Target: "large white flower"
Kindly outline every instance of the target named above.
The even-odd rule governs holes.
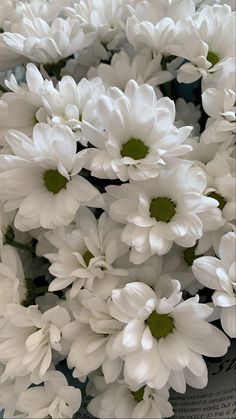
[[[7,134],[6,138],[13,151],[14,155],[0,155],[0,196],[2,200],[6,201],[5,210],[10,211],[14,209],[18,209],[15,220],[15,226],[20,230],[25,231],[41,226],[45,228],[53,228],[59,225],[69,224],[73,219],[80,205],[100,206],[98,199],[99,191],[85,179],[77,174],[81,169],[84,160],[80,153],[76,154],[76,143],[72,132],[67,126],[59,125],[52,128],[45,124],[39,124],[35,126],[32,139],[17,131],[11,131]]]
[[[131,254],[131,261],[140,264],[154,254],[162,255],[168,252],[174,242],[184,247],[193,247],[198,239],[202,236],[204,223],[207,226],[205,219],[211,219],[211,229],[217,229],[221,224],[221,211],[217,209],[218,201],[203,195],[206,187],[206,178],[203,171],[199,168],[190,166],[192,165],[185,163],[173,165],[171,169],[161,171],[157,179],[153,179],[141,182],[134,182],[119,186],[111,186],[107,187],[108,194],[112,196],[112,202],[109,206],[109,214],[115,221],[126,224],[122,233],[121,239],[126,243],[132,247]]]
[[[179,82],[190,83],[198,79],[203,76],[204,80],[211,73],[217,72],[221,75],[221,71],[225,62],[235,55],[234,47],[235,39],[234,23],[235,19],[230,7],[226,5],[221,6],[217,5],[207,6],[203,8],[192,17],[185,18],[178,26],[178,31],[176,31],[176,45],[169,47],[170,53],[187,59],[189,62],[182,65],[179,70],[177,78]]]
[[[120,355],[124,361],[124,374],[125,380],[129,385],[135,383],[140,386],[146,384],[155,388],[161,388],[168,382],[176,387],[175,379],[171,376],[171,372],[178,373],[182,372],[181,385],[185,386],[184,369],[188,369],[193,374],[200,377],[204,375],[206,367],[201,355],[214,356],[220,356],[225,354],[230,343],[227,337],[219,330],[210,324],[206,320],[213,311],[208,305],[199,303],[199,297],[196,296],[185,301],[181,301],[180,285],[178,281],[165,279],[158,281],[155,288],[156,292],[144,283],[135,282],[127,284],[123,289],[113,290],[110,306],[111,315],[125,325],[119,334],[110,339],[107,348],[108,356],[115,358]]]
[[[62,349],[61,344],[61,328],[70,322],[70,317],[65,308],[58,306],[53,307],[42,314],[36,305],[27,308],[16,304],[8,304],[1,320],[0,331],[0,360],[5,366],[5,370],[1,377],[1,382],[9,378],[31,374],[31,382],[37,384],[43,381],[50,366],[52,361],[52,350],[60,351]]]
[[[231,338],[236,337],[236,257],[236,235],[234,232],[230,232],[223,236],[220,243],[219,252],[220,259],[213,257],[201,257],[195,260],[193,266],[193,271],[197,279],[205,286],[215,290],[212,296],[214,305],[221,307],[221,323],[224,330]]]
[[[94,378],[94,382],[97,395],[89,402],[88,407],[89,412],[102,418],[127,418],[134,419],[138,418],[157,419],[169,417],[173,415],[173,410],[171,405],[168,401],[169,393],[167,388],[163,388],[160,392],[147,386],[142,387],[134,392],[128,386],[128,385],[119,381],[106,386],[102,377],[96,376]],[[89,391],[89,394],[94,395],[93,392]]]
[[[193,0],[159,0],[158,2],[155,0],[148,1],[144,0],[145,1],[138,1],[136,6],[135,2],[133,7],[129,6],[131,17],[128,17],[126,31],[127,37],[130,43],[136,48],[146,46],[154,51],[168,56],[168,47],[174,43],[176,26],[179,20],[185,17],[191,16],[195,11],[195,6]]]
[[[50,283],[49,288],[50,291],[60,290],[72,285],[70,295],[72,298],[79,292],[82,287],[92,291],[97,295],[106,297],[110,296],[112,290],[128,273],[126,269],[120,269],[116,264],[117,259],[128,251],[128,246],[121,242],[121,227],[116,223],[105,213],[101,215],[98,222],[92,212],[85,208],[81,208],[78,213],[76,227],[61,228],[45,234],[47,238],[57,249],[57,253],[49,253],[45,255],[51,263],[49,270],[56,278]]]
[[[47,378],[43,386],[33,387],[21,392],[17,404],[17,409],[24,414],[24,418],[42,418],[49,417],[54,419],[71,418],[79,410],[81,402],[81,393],[79,389],[72,386],[69,386],[64,374],[58,371],[49,371]]]
[[[24,277],[23,269],[21,261],[15,249],[8,245],[4,245],[0,252],[1,257],[0,270],[0,314],[1,316],[4,312],[8,303],[22,303],[26,295],[26,285]]]
[[[154,89],[147,84],[140,86],[132,79],[127,85],[124,93],[116,88],[110,88],[110,100],[106,95],[97,101],[97,112],[99,129],[85,122],[82,125],[82,134],[97,148],[87,149],[87,166],[95,177],[113,179],[117,177],[123,181],[130,179],[140,180],[157,177],[161,167],[167,165],[176,157],[181,156],[190,150],[190,146],[183,143],[193,127],[183,127],[178,129],[174,126],[175,112],[174,104],[168,97],[157,100]]]

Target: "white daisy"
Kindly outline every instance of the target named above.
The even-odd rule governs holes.
[[[221,307],[221,313],[220,317],[222,326],[225,332],[232,338],[236,337],[236,279],[235,275],[236,271],[236,235],[234,232],[230,232],[223,236],[220,243],[219,252],[220,259],[213,257],[201,257],[194,261],[193,268],[194,276],[205,286],[215,290],[212,296],[212,299],[215,306]]]
[[[95,295],[99,295],[106,298],[110,295],[112,290],[128,273],[126,269],[120,269],[116,264],[117,259],[128,251],[128,246],[122,243],[120,239],[121,233],[121,227],[116,223],[105,213],[101,215],[98,222],[92,212],[85,208],[81,208],[78,213],[76,227],[62,228],[45,234],[46,238],[56,247],[58,253],[49,253],[44,255],[51,263],[49,270],[56,278],[50,283],[49,288],[50,291],[60,290],[72,285],[70,292],[71,299],[79,292],[82,287],[93,291]]]
[[[143,49],[137,54],[133,54],[133,57],[124,50],[121,50],[120,52],[113,55],[110,64],[102,63],[97,68],[91,67],[88,73],[88,77],[100,76],[104,84],[111,87],[115,86],[125,91],[125,87],[129,80],[133,79],[140,85],[146,83],[154,87],[168,81],[172,80],[173,76],[169,71],[163,71],[161,64],[161,55],[155,55],[153,58],[149,49]]]
[[[210,74],[218,71],[220,76],[224,63],[231,57],[235,56],[234,45],[234,15],[229,6],[225,5],[221,6],[217,5],[207,6],[203,8],[191,18],[184,19],[179,25],[176,34],[176,45],[169,46],[169,52],[186,59],[190,62],[182,65],[179,70],[177,79],[179,82],[190,83],[198,79],[202,76],[204,80]]]
[[[22,264],[20,259],[15,249],[8,245],[4,245],[1,249],[0,253],[1,257],[0,268],[0,317],[4,312],[8,303],[22,303],[26,296],[26,286]]]
[[[106,188],[108,194],[112,196],[109,206],[109,214],[115,221],[126,224],[122,233],[121,239],[130,246],[132,246],[131,255],[131,261],[138,264],[142,263],[155,253],[161,255],[168,252],[174,242],[183,247],[192,247],[203,234],[203,223],[206,224],[205,219],[211,218],[211,229],[217,229],[221,224],[221,214],[219,209],[216,208],[219,202],[203,195],[206,187],[206,178],[202,170],[185,162],[184,164],[172,165],[172,169],[161,171],[157,179],[153,179],[141,182],[134,182],[119,186],[110,186]]]
[[[36,305],[27,308],[16,304],[8,304],[5,310],[2,320],[0,330],[0,360],[5,366],[5,370],[1,377],[1,382],[9,378],[31,374],[31,382],[37,384],[43,381],[48,369],[49,369],[52,361],[52,350],[61,351],[61,328],[70,322],[70,316],[64,307],[56,306],[42,314]]]
[[[175,39],[175,29],[178,21],[185,17],[191,16],[195,11],[195,6],[193,0],[160,0],[157,2],[154,0],[149,1],[143,0],[145,1],[138,1],[133,7],[129,6],[131,18],[130,16],[127,21],[126,34],[129,42],[136,48],[147,46],[152,50],[163,55],[168,55],[168,49],[169,45],[173,44]]]
[[[64,375],[59,371],[49,371],[47,378],[43,386],[32,387],[20,393],[17,405],[17,409],[24,414],[24,418],[40,418],[49,417],[54,419],[61,418],[72,418],[77,411],[79,410],[81,402],[81,393],[79,389],[72,386],[68,386],[68,383]]]
[[[183,127],[178,129],[174,126],[175,112],[174,104],[168,97],[157,100],[154,89],[147,84],[140,86],[132,79],[127,85],[124,93],[115,87],[110,89],[111,100],[106,95],[97,101],[97,110],[98,124],[101,128],[96,128],[85,121],[82,125],[82,133],[96,148],[88,149],[86,153],[87,157],[86,165],[95,177],[113,179],[117,177],[123,181],[130,179],[140,180],[157,177],[161,167],[172,162],[173,158],[181,156],[190,150],[190,146],[183,143],[193,127]]]
[[[73,219],[80,205],[99,206],[99,191],[84,178],[77,175],[83,165],[84,160],[80,153],[76,154],[76,143],[73,134],[69,128],[62,125],[58,125],[52,128],[45,124],[39,124],[34,127],[33,140],[18,131],[9,131],[6,138],[13,151],[14,155],[0,155],[0,180],[1,190],[0,197],[5,202],[5,210],[10,211],[14,209],[18,209],[15,220],[15,226],[23,232],[41,226],[45,228],[53,228],[59,225],[69,224]]]
[[[185,368],[197,376],[202,376],[205,369],[205,364],[201,355],[214,356],[221,356],[226,353],[230,342],[224,334],[206,321],[213,310],[205,304],[200,304],[198,295],[182,302],[179,282],[173,280],[157,281],[155,291],[145,284],[137,282],[129,283],[122,289],[113,290],[110,311],[112,315],[124,325],[120,333],[109,340],[107,351],[109,356],[115,358],[120,355],[124,361],[124,373],[125,381],[129,384],[135,383],[140,386],[146,384],[154,388],[162,388],[168,381],[171,371],[183,372]]]
[[[173,415],[173,410],[171,405],[168,401],[169,393],[167,388],[163,388],[160,392],[147,386],[142,387],[135,391],[129,388],[127,384],[119,382],[116,382],[107,386],[103,382],[102,377],[96,376],[94,378],[95,389],[100,393],[90,401],[88,405],[88,411],[95,416],[96,415],[102,418],[128,418],[132,419],[141,418],[153,419],[169,417]],[[114,394],[116,395],[114,400]]]

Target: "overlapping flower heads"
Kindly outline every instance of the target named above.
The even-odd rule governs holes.
[[[161,0],[2,0],[0,22],[0,339],[0,410],[4,409],[4,418],[71,418],[78,414],[81,404],[97,418],[166,418],[174,414],[170,396],[173,390],[184,394],[187,385],[199,389],[207,387],[208,373],[205,357],[220,357],[227,353],[232,338],[236,338],[236,243],[235,150],[236,117],[234,1]]]

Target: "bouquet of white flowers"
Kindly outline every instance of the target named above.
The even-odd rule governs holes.
[[[0,406],[5,418],[79,418],[80,405],[97,418],[167,418],[174,414],[168,391],[186,393],[186,385],[200,390],[208,385],[208,370],[205,357],[220,357],[227,353],[232,339],[236,337],[235,176],[234,140],[236,124],[234,1],[161,0],[1,0],[0,23],[0,328]]]

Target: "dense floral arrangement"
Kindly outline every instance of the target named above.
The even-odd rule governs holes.
[[[234,148],[236,96],[235,91],[235,21],[233,1],[163,0],[1,0],[0,27],[0,146],[0,410],[4,409],[4,418],[72,418],[84,402],[89,412],[98,418],[165,418],[173,415],[173,408],[169,400],[169,390],[184,393],[187,385],[200,389],[208,385],[206,357],[219,357],[227,353],[232,338],[236,337],[235,314],[236,303],[235,250],[235,161]],[[66,379],[65,366],[73,375],[72,384]]]

